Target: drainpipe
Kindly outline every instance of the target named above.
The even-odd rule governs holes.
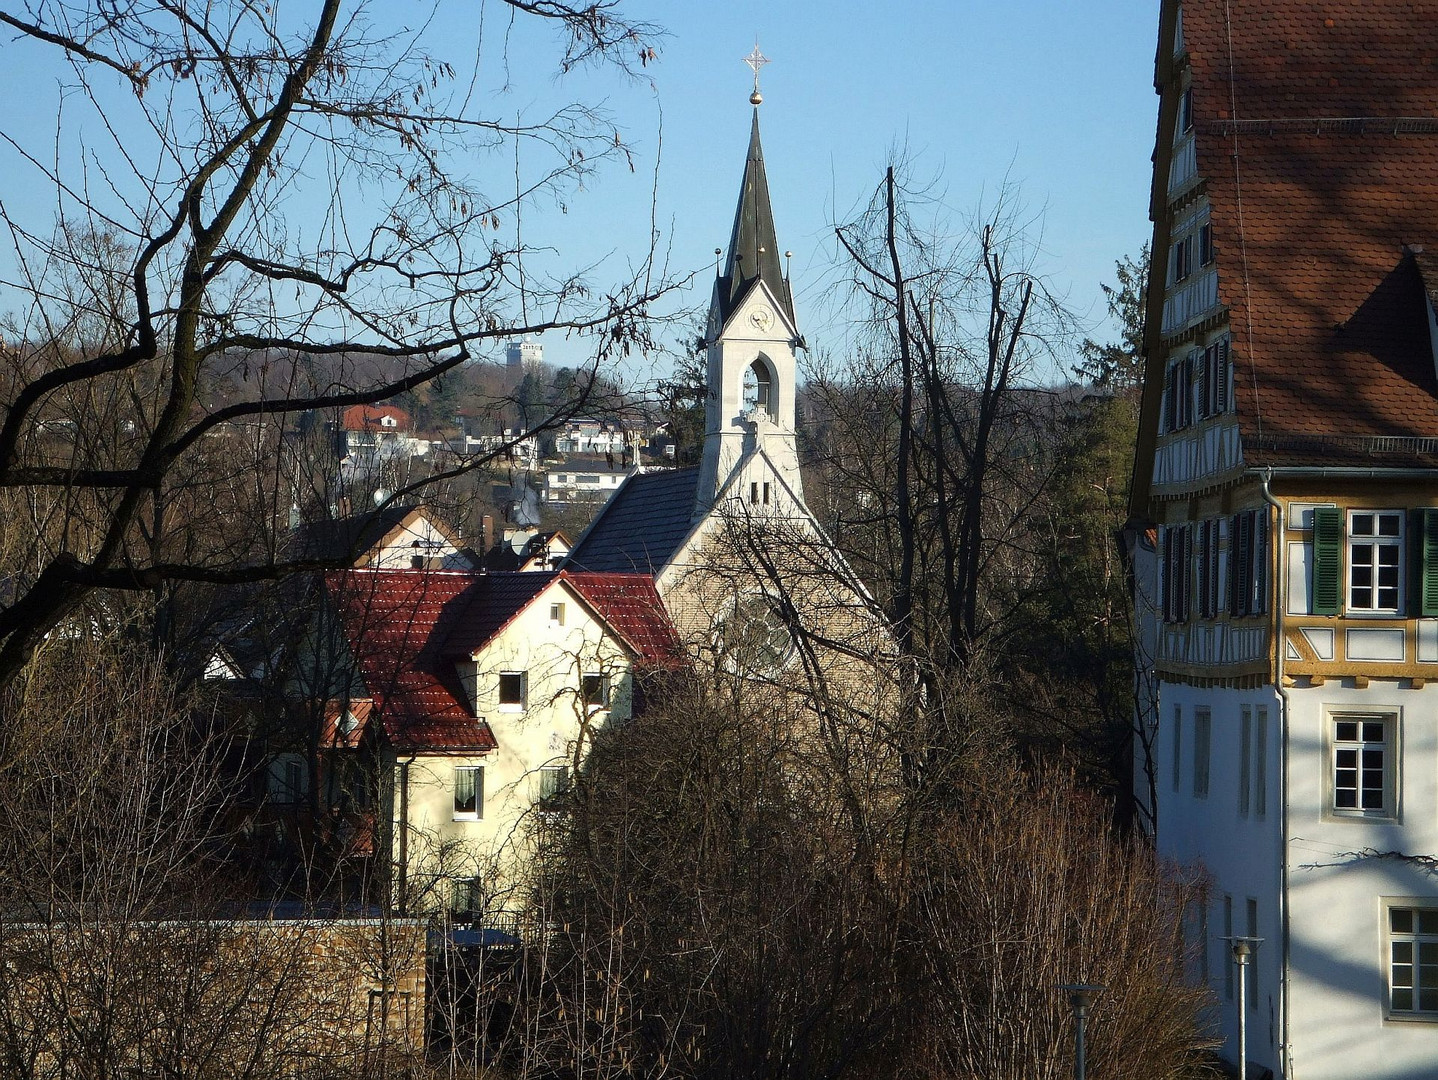
[[[1293,1080],[1289,1035],[1289,991],[1290,929],[1288,895],[1289,883],[1289,747],[1290,694],[1284,684],[1283,670],[1286,653],[1285,621],[1287,600],[1287,562],[1284,506],[1272,495],[1270,488],[1274,470],[1270,466],[1258,473],[1263,500],[1275,510],[1277,520],[1275,550],[1274,624],[1275,628],[1275,685],[1281,701],[1280,716],[1280,758],[1278,799],[1280,810],[1279,864],[1280,872],[1279,914],[1280,936],[1279,1050],[1281,1075],[1286,1080]]]
[[[399,853],[398,858],[400,879],[399,884],[400,908],[401,914],[408,914],[408,894],[407,883],[408,861],[408,838],[409,770],[416,756],[412,754],[400,763],[399,822]]]

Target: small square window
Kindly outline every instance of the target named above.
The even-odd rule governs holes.
[[[550,606],[550,622],[561,626],[565,625],[565,603],[552,603]]]
[[[464,877],[453,880],[451,907],[452,913],[458,917],[471,919],[481,915],[484,909],[483,886],[482,879],[478,877]]]
[[[453,815],[456,820],[479,820],[483,818],[484,789],[484,766],[457,766],[454,771],[454,788]]]
[[[499,675],[499,703],[501,707],[512,709],[523,709],[525,704],[525,677],[523,672],[504,672]]]

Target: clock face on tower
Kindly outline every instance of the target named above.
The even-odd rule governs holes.
[[[762,332],[766,332],[772,327],[774,319],[773,313],[766,307],[760,305],[751,311],[748,318],[752,327]]]

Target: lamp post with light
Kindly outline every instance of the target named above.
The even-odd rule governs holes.
[[[1066,984],[1058,987],[1067,993],[1075,1021],[1075,1061],[1074,1074],[1075,1080],[1085,1080],[1086,1068],[1086,1052],[1085,1045],[1086,1023],[1088,1012],[1095,998],[1106,987],[1093,984]]]

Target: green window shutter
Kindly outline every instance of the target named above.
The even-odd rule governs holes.
[[[1438,509],[1426,508],[1419,511],[1421,555],[1421,591],[1420,614],[1425,616],[1438,615]]]
[[[1341,557],[1343,537],[1343,522],[1341,509],[1334,507],[1316,507],[1313,512],[1313,570],[1312,609],[1314,614],[1338,615],[1341,604]]]

